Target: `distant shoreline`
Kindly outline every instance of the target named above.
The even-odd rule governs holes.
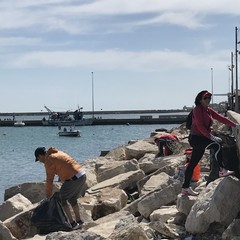
[[[93,111],[95,112],[93,113],[98,115],[105,114],[137,114],[156,113],[166,113],[187,112],[191,110],[175,109],[170,109],[168,110],[121,110],[103,111],[104,110],[98,111]],[[40,111],[42,112],[9,112],[1,113],[0,111],[0,116],[14,116],[12,115],[19,116],[38,116],[49,115],[49,112],[44,111],[46,112]],[[87,114],[85,115],[92,114],[93,112],[91,111],[83,111],[83,114]],[[73,111],[69,111],[69,114],[73,114]],[[61,112],[65,112],[63,111],[58,111]]]

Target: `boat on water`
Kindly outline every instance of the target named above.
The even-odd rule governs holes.
[[[15,122],[14,121],[14,126],[17,127],[21,127],[25,126],[25,123],[23,121],[19,120]]]
[[[88,125],[92,125],[94,119],[92,118],[87,119],[83,118],[83,112],[80,110],[83,108],[79,108],[72,113],[72,115],[71,116],[70,111],[62,112],[55,112],[50,109],[46,106],[44,106],[47,110],[49,114],[49,118],[47,119],[43,118],[42,121],[43,126],[67,126],[71,125],[78,126]]]
[[[72,137],[80,137],[80,131],[78,130],[76,130],[71,127],[70,128],[68,131],[67,128],[64,128],[63,131],[59,131],[58,134],[59,136]]]

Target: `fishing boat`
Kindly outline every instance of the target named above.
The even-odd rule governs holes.
[[[70,128],[68,131],[67,128],[64,128],[63,131],[59,131],[58,134],[59,136],[72,137],[80,137],[80,131],[78,130],[76,130],[70,127]]]
[[[14,127],[21,127],[25,126],[25,123],[23,121],[19,120],[15,122],[14,123]]]
[[[43,118],[42,121],[43,126],[67,126],[71,125],[78,126],[88,125],[92,125],[93,121],[93,118],[91,118],[87,119],[83,118],[83,112],[80,110],[83,108],[79,108],[72,113],[70,111],[62,112],[57,112],[53,111],[46,106],[44,106],[47,110],[49,114],[49,118],[47,119]]]

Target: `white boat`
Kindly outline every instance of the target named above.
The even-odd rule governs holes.
[[[17,127],[21,127],[25,126],[25,123],[23,121],[19,120],[19,121],[14,122],[14,126]]]
[[[49,114],[49,118],[47,119],[43,118],[42,122],[43,126],[67,126],[71,125],[78,126],[88,125],[92,125],[94,119],[90,118],[87,119],[83,118],[83,112],[80,110],[83,108],[79,108],[73,112],[73,116],[70,115],[70,111],[64,112],[55,112],[50,109],[46,106],[44,106],[47,110]]]
[[[80,137],[80,132],[79,130],[75,130],[70,127],[70,128],[68,131],[65,127],[63,130],[64,131],[59,131],[58,134],[59,136],[72,137]]]

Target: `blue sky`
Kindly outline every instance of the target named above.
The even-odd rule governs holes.
[[[92,75],[94,80],[94,110],[165,109],[172,109],[181,108],[185,105],[192,106],[197,93],[205,88],[211,91],[211,67],[213,72],[214,93],[226,93],[230,91],[230,72],[227,68],[230,64],[230,53],[234,50],[235,26],[240,27],[240,0],[214,0],[208,1],[184,0],[47,0],[0,0],[0,79],[1,83],[0,92],[0,112],[42,111],[45,105],[54,110],[75,110],[78,105],[87,111],[92,109]],[[225,101],[227,97],[214,97],[215,102]]]

